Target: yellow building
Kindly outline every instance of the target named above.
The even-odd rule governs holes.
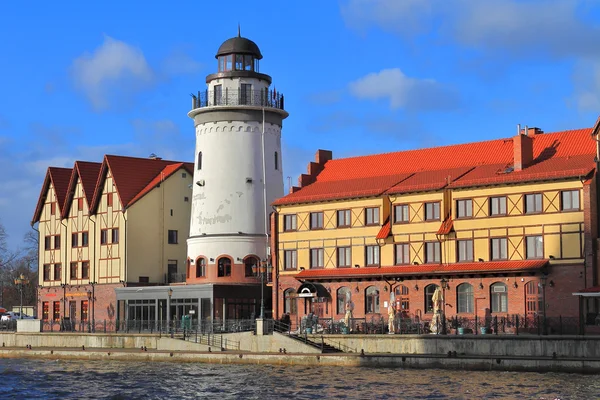
[[[77,321],[100,320],[114,320],[125,310],[118,310],[114,288],[135,285],[153,285],[186,281],[186,240],[189,233],[190,202],[193,164],[152,158],[147,159],[106,155],[102,163],[76,161],[72,169],[49,167],[32,221],[39,231],[39,278],[38,317],[44,320],[60,320],[66,318]]]
[[[547,316],[578,317],[578,303],[572,292],[598,285],[597,252],[596,138],[598,127],[593,128],[544,134],[538,128],[525,128],[512,138],[335,160],[329,151],[320,150],[291,193],[275,202],[274,264],[277,272],[274,277],[273,304],[276,317],[288,313],[294,321],[311,312],[337,321],[343,319],[349,303],[354,318],[364,318],[365,323],[388,320],[388,311],[397,317],[430,320],[437,311],[449,317],[481,318],[518,316],[525,317]],[[435,302],[434,293],[439,288],[444,300]]]

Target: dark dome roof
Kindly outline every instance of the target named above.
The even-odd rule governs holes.
[[[217,58],[222,55],[233,54],[249,54],[253,55],[257,59],[262,59],[262,55],[257,45],[252,41],[246,38],[238,36],[239,37],[234,37],[227,40],[219,47],[216,57]]]

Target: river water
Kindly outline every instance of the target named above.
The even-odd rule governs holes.
[[[546,373],[478,372],[443,370],[421,370],[393,368],[382,369],[350,367],[316,367],[249,365],[227,365],[188,363],[105,361],[57,361],[26,359],[0,359],[0,399],[180,399],[213,398],[221,400],[230,399],[560,399],[600,399],[600,381],[597,376],[589,375]]]

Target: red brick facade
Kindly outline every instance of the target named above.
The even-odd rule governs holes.
[[[64,287],[59,286],[39,288],[38,297],[38,313],[37,318],[51,320],[60,320],[66,318],[70,318],[76,321],[86,320],[105,321],[115,321],[117,316],[117,309],[115,288],[120,287],[124,287],[120,284],[98,284],[93,286],[91,285],[67,285]],[[48,303],[48,315],[44,316],[44,303]],[[58,314],[54,313],[56,303],[58,303]],[[87,304],[87,317],[85,310]],[[73,310],[76,315],[71,315]]]

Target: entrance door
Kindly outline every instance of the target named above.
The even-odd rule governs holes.
[[[71,320],[71,321],[75,321],[77,315],[76,310],[76,301],[70,301],[69,304],[69,316]]]
[[[526,313],[528,316],[537,314],[542,312],[542,299],[540,287],[538,286],[537,282],[531,281],[525,285],[525,295],[526,300],[525,307]]]

